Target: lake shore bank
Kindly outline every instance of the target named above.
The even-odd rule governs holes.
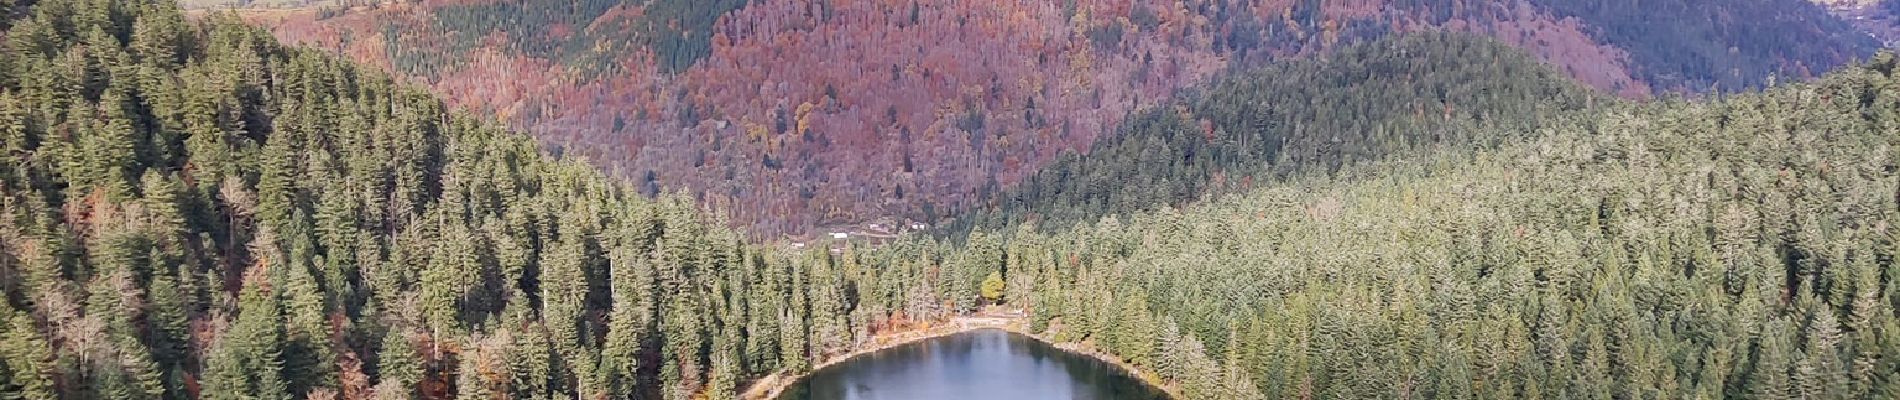
[[[1118,358],[1099,351],[1087,343],[1059,342],[1044,336],[1028,332],[1026,319],[1021,317],[972,316],[953,318],[944,324],[922,329],[877,336],[870,345],[820,360],[804,373],[788,374],[782,371],[769,374],[754,381],[742,393],[739,398],[747,400],[775,400],[787,389],[813,372],[883,350],[931,339],[986,329],[995,329],[1026,336],[1066,352],[1083,356],[1114,366],[1126,374],[1150,386],[1160,389],[1173,399],[1182,399],[1176,387],[1166,384],[1154,375]]]

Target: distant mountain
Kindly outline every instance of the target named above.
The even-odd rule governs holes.
[[[1171,102],[1177,92],[1242,65],[1329,53],[1340,46],[1398,32],[1443,30],[1482,33],[1524,49],[1569,76],[1606,92],[1638,98],[1657,92],[1700,92],[1758,87],[1774,79],[1801,79],[1869,54],[1876,42],[1803,0],[1680,0],[1637,2],[1406,0],[1315,1],[1159,0],[884,1],[592,0],[566,2],[459,0],[311,7],[302,11],[247,14],[286,40],[323,47],[428,83],[458,104],[481,110],[533,132],[556,154],[583,156],[652,192],[678,188],[731,210],[758,234],[800,233],[876,219],[935,221],[1013,186],[1065,151],[1085,149],[1135,111]]]

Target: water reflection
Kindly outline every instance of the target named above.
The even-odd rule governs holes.
[[[1027,399],[1157,400],[1166,398],[1161,392],[1138,381],[1111,365],[1086,357],[1065,352],[1031,338],[998,330],[981,330],[924,341],[877,352],[817,371],[787,390],[780,400],[846,400],[897,399],[909,400],[964,399],[1004,400]]]

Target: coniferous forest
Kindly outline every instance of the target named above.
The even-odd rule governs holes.
[[[1275,64],[1210,83],[1178,103],[1132,116],[1090,153],[1065,157],[950,234],[806,248],[752,240],[686,193],[652,196],[487,119],[450,108],[427,91],[316,50],[288,47],[226,13],[189,18],[165,0],[0,0],[0,383],[0,399],[727,399],[770,373],[797,374],[889,333],[916,330],[994,303],[1026,311],[1029,331],[1049,341],[1085,344],[1138,369],[1182,398],[1900,399],[1900,241],[1900,63],[1889,53],[1807,83],[1780,84],[1757,93],[1639,102],[1603,98],[1492,40],[1445,32],[1404,35],[1341,50],[1325,58]]]
[[[1149,210],[1158,205],[1183,205],[1206,196],[1240,192],[1286,176],[1329,173],[1350,164],[1438,148],[1485,148],[1517,142],[1548,126],[1547,120],[1613,100],[1585,89],[1506,45],[1462,35],[1423,33],[1346,48],[1324,58],[1284,62],[1240,73],[1191,92],[1169,107],[1159,107],[1128,118],[1116,135],[1101,139],[1085,154],[1069,152],[1013,190],[995,192],[983,207],[962,217],[952,228],[960,234],[976,227],[998,229],[1032,221],[1043,229],[1058,229],[1110,215]]]

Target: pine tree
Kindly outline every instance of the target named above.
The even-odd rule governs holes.
[[[663,337],[662,360],[661,376],[667,399],[687,399],[700,384],[705,365],[703,351],[705,334],[697,292],[678,292],[672,296],[672,302],[665,309],[661,333]]]
[[[642,282],[646,268],[642,258],[623,250],[615,253],[610,268],[611,296],[613,304],[608,317],[606,341],[603,346],[600,357],[603,389],[610,398],[630,398],[639,383],[639,354],[645,338],[645,331],[649,323],[646,319],[647,296],[651,289]]]
[[[737,354],[736,347],[722,342],[722,346],[732,348],[728,351],[720,351],[716,350],[710,360],[712,367],[709,373],[708,382],[703,395],[707,398],[715,399],[734,398],[738,397],[737,386],[740,373],[740,360],[733,358],[732,355]]]
[[[392,330],[384,335],[377,358],[377,372],[380,381],[376,387],[379,395],[388,396],[411,397],[424,376],[423,357],[413,345],[407,333],[401,330]]]
[[[814,357],[824,358],[837,353],[852,343],[852,339],[843,291],[844,282],[839,272],[833,270],[830,258],[826,257],[810,261],[809,296],[809,304],[810,338]]]
[[[289,262],[284,267],[281,297],[284,301],[285,321],[283,356],[283,370],[292,393],[305,394],[312,388],[337,386],[336,357],[330,345],[331,332],[328,309],[322,289],[305,262]],[[303,260],[296,255],[308,250],[299,250],[292,253],[291,260]],[[307,240],[308,236],[298,232],[299,241]]]
[[[709,365],[706,393],[712,398],[721,398],[736,397],[738,383],[746,373],[744,366],[744,355],[741,351],[744,340],[742,336],[742,323],[740,319],[741,305],[736,300],[735,288],[741,287],[735,274],[733,278],[715,288],[715,297],[721,300],[716,309],[719,319],[718,328],[711,344],[712,352],[708,359]]]
[[[296,159],[298,151],[295,138],[285,136],[273,138],[265,142],[260,157],[257,188],[257,217],[263,227],[281,227],[290,221],[292,209],[298,205],[297,193],[299,177],[298,167],[300,160]]]
[[[783,322],[780,318],[784,309],[783,269],[768,263],[755,254],[750,260],[750,270],[755,271],[748,276],[754,281],[745,293],[749,298],[745,299],[745,341],[743,345],[747,370],[756,372],[779,370],[781,363],[780,357]]]
[[[1794,395],[1790,391],[1792,387],[1789,376],[1794,367],[1791,357],[1797,351],[1788,336],[1793,325],[1784,319],[1776,319],[1764,326],[1755,348],[1755,362],[1746,380],[1748,396],[1755,399],[1786,399]]]
[[[142,172],[142,167],[138,162],[136,134],[125,111],[126,96],[115,89],[102,95],[96,117],[104,120],[94,120],[92,116],[87,116],[87,122],[82,126],[86,128],[79,140],[79,150],[82,158],[75,160],[83,165],[84,183],[104,190],[107,197],[114,200],[126,200],[133,194],[133,178]]]
[[[812,362],[811,357],[812,353],[809,338],[811,326],[810,310],[807,298],[807,276],[800,262],[788,263],[790,282],[788,289],[790,293],[787,303],[777,316],[780,320],[779,358],[782,370],[794,373],[802,373],[811,367]]]
[[[462,311],[469,307],[462,300],[477,283],[478,274],[472,240],[465,231],[452,224],[447,224],[437,243],[432,247],[428,265],[421,270],[418,285],[421,291],[421,305],[425,322],[433,335],[456,335],[463,331]]]
[[[229,335],[247,379],[249,390],[244,392],[261,399],[279,399],[293,397],[283,375],[284,321],[280,298],[268,288],[251,287],[244,292],[240,301],[240,313],[233,324]]]
[[[1034,292],[1035,309],[1031,312],[1030,332],[1042,332],[1046,331],[1051,321],[1066,314],[1068,304],[1064,302],[1062,294],[1066,288],[1061,281],[1054,267],[1043,268],[1042,281]]]
[[[1133,290],[1130,294],[1119,299],[1120,308],[1115,312],[1123,321],[1115,331],[1116,342],[1109,345],[1117,348],[1116,352],[1130,362],[1139,365],[1148,365],[1154,362],[1156,351],[1173,351],[1169,349],[1157,349],[1158,344],[1154,339],[1159,334],[1155,319],[1150,314],[1147,307],[1148,298],[1139,290]]]
[[[1873,377],[1868,391],[1871,396],[1878,398],[1894,398],[1900,395],[1900,321],[1889,316],[1878,330],[1877,337],[1870,346],[1880,348],[1879,362],[1875,363],[1872,369],[1877,376]]]
[[[582,341],[581,320],[584,311],[588,282],[584,271],[585,249],[578,238],[566,238],[550,244],[548,250],[543,252],[541,286],[542,313],[543,319],[551,334],[558,352],[569,355]]]
[[[211,347],[205,359],[200,381],[201,398],[207,400],[243,400],[254,390],[251,386],[241,357],[233,346],[226,342],[220,342]]]
[[[1797,397],[1820,399],[1845,397],[1846,381],[1847,376],[1844,362],[1839,356],[1837,347],[1841,340],[1840,325],[1832,310],[1826,307],[1821,307],[1814,310],[1806,328],[1805,342],[1794,365],[1794,373],[1791,384]]]
[[[54,358],[51,352],[52,348],[34,326],[31,317],[14,311],[11,307],[0,304],[0,318],[4,318],[4,325],[0,325],[0,349],[0,396],[25,400],[50,400],[58,398],[54,390],[52,371]]]
[[[531,323],[525,306],[518,302],[505,311],[504,326],[521,327],[521,332],[514,336],[514,343],[516,359],[510,363],[512,368],[516,398],[533,399],[545,399],[554,398],[554,369],[553,350],[547,330],[536,324]]]

